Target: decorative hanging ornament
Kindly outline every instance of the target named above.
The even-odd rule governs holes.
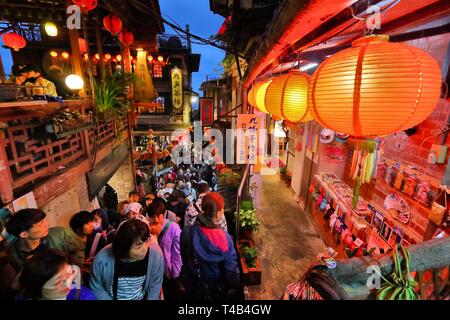
[[[74,4],[80,7],[82,11],[86,12],[95,9],[97,6],[97,0],[72,0],[73,4]]]
[[[112,14],[109,15],[104,17],[103,22],[104,27],[111,33],[111,35],[115,36],[120,32],[122,31],[123,24],[121,19],[116,15]]]
[[[281,118],[295,123],[300,122],[305,122],[313,120],[313,119],[308,110],[307,98],[309,81],[309,76],[299,71],[295,70],[277,77],[268,85],[265,96],[265,105],[268,112],[278,118]]]
[[[402,131],[418,124],[425,120],[433,110],[438,102],[441,90],[441,71],[435,60],[426,52],[418,48],[402,43],[389,43],[389,36],[379,35],[373,35],[353,41],[352,48],[346,49],[325,60],[318,68],[312,76],[309,91],[309,103],[311,111],[316,121],[325,127],[357,137],[380,136]]]
[[[134,41],[134,37],[132,33],[130,31],[124,30],[118,34],[119,41],[123,44],[127,46],[131,45]]]
[[[16,33],[12,32],[10,33],[5,34],[1,37],[5,45],[11,48],[15,51],[19,51],[19,49],[24,48],[26,45],[26,41],[24,37]]]
[[[274,79],[268,79],[266,80],[260,81],[255,84],[252,88],[248,94],[248,100],[249,104],[255,107],[260,111],[265,113],[269,113],[265,105],[265,100],[266,92],[267,88],[272,81]]]

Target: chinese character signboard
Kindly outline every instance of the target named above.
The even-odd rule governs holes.
[[[263,128],[263,117],[253,114],[239,114],[237,121],[237,129],[242,129],[242,132],[237,131],[237,164],[257,164],[257,159],[259,154],[258,141],[259,130]]]
[[[147,51],[138,51],[137,56],[137,61],[134,72],[135,74],[140,80],[135,82],[134,87],[135,100],[139,102],[151,102],[156,99],[157,95],[150,73],[147,66]]]
[[[200,111],[202,126],[209,126],[213,125],[213,117],[214,113],[213,100],[212,98],[200,98]]]
[[[183,96],[182,77],[182,73],[180,69],[177,68],[171,70],[172,93],[172,103],[173,107],[176,111],[180,111],[182,109],[183,103]]]

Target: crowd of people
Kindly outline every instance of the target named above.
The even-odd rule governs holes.
[[[118,202],[117,195],[112,187],[107,184],[102,200],[102,207],[91,212],[81,211],[71,217],[69,227],[49,227],[44,210],[26,209],[18,211],[7,219],[4,225],[0,223],[0,300],[12,299],[63,300],[142,300],[225,299],[231,298],[240,286],[238,259],[232,239],[228,232],[224,211],[225,204],[222,196],[216,192],[216,175],[212,166],[189,166],[182,165],[174,167],[163,175],[153,177],[151,182],[152,192],[143,197],[136,191],[132,191],[126,201]]]

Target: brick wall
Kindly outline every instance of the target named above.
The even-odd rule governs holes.
[[[129,158],[127,158],[108,183],[115,189],[118,195],[118,200],[121,201],[127,200],[129,192],[135,190],[134,179],[132,169]]]

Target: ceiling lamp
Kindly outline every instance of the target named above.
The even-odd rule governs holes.
[[[433,110],[438,102],[441,90],[441,71],[436,61],[426,52],[418,48],[402,43],[390,43],[388,36],[376,35],[362,38],[354,41],[351,48],[342,51],[325,60],[318,68],[313,75],[309,91],[309,103],[314,119],[322,125],[335,131],[349,134],[357,137],[372,136],[381,136],[400,131],[410,128],[424,121]]]
[[[121,19],[116,15],[112,14],[109,15],[104,17],[103,22],[105,29],[109,31],[113,36],[117,35],[118,33],[122,31],[123,24]]]
[[[267,87],[265,95],[265,105],[268,112],[278,119],[283,119],[292,122],[305,122],[313,120],[313,119],[308,110],[308,94],[309,76],[299,71],[294,70],[273,79]]]
[[[26,41],[24,37],[16,33],[12,32],[5,34],[1,37],[5,45],[11,48],[15,51],[20,51],[18,50],[26,46]]]
[[[149,62],[152,62],[154,58],[153,57],[152,55],[149,55],[147,58]]]
[[[157,57],[157,59],[159,62],[163,62],[164,61],[164,57],[160,55]]]
[[[90,11],[96,8],[97,6],[97,0],[72,0],[73,4],[77,5],[78,6],[84,11]]]
[[[123,61],[122,60],[122,55],[121,54],[117,54],[116,56],[116,60],[119,62]]]
[[[67,60],[69,57],[69,53],[64,51],[64,52],[61,53],[62,58]]]
[[[58,31],[57,27],[54,23],[50,22],[46,22],[48,23],[45,23],[44,28],[48,36],[52,37],[56,37],[58,35]]]
[[[130,31],[124,30],[118,34],[119,41],[123,44],[127,46],[131,45],[134,41],[134,37],[132,33]]]
[[[59,54],[55,51],[50,51],[50,56],[54,58],[56,58],[58,55]]]
[[[106,60],[107,61],[111,60],[112,56],[111,55],[107,53],[108,54],[104,54],[106,55],[104,56]]]
[[[258,82],[253,86],[248,95],[248,100],[249,104],[255,107],[262,112],[267,113],[269,113],[268,112],[265,105],[265,99],[266,91],[268,86],[272,81],[274,79],[269,79],[262,81]]]

